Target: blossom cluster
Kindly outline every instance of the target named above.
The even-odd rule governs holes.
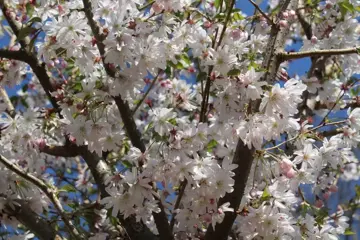
[[[357,47],[360,27],[357,20],[360,3],[356,1],[342,1],[329,0],[306,7],[313,31],[308,39],[301,23],[301,8],[293,0],[285,12],[276,13],[277,1],[268,1],[273,18],[247,16],[230,1],[192,0],[114,0],[34,1],[5,1],[6,16],[22,26],[25,36],[8,49],[14,52],[28,51],[33,60],[5,59],[0,60],[0,86],[11,88],[26,81],[26,87],[19,90],[12,102],[14,110],[4,100],[0,105],[2,111],[0,149],[1,156],[31,175],[44,180],[50,189],[56,189],[63,204],[73,209],[90,202],[96,202],[96,220],[88,239],[105,239],[110,234],[107,227],[120,216],[126,220],[133,217],[155,234],[162,234],[154,216],[164,212],[175,239],[203,239],[208,231],[215,231],[228,215],[235,215],[231,230],[237,238],[252,239],[336,239],[350,231],[349,219],[340,205],[334,214],[326,209],[331,195],[337,194],[337,182],[359,180],[358,160],[354,152],[360,141],[359,84],[356,75],[360,73],[358,52],[331,56],[312,56],[313,69],[305,76],[288,76],[289,62],[283,61],[272,79],[268,78],[270,65],[266,65],[273,31],[285,34],[285,38],[304,42],[299,52]],[[0,164],[0,223],[16,228],[19,222],[11,213],[25,201],[37,215],[48,216],[56,206],[41,190]],[[243,192],[239,192],[238,175],[246,156],[236,154],[240,143],[250,153],[252,160]],[[50,81],[51,93],[46,87],[39,68],[43,70]],[[306,197],[303,186],[310,186],[310,193],[317,198],[313,201]],[[241,197],[240,206],[234,206],[227,196]],[[30,239],[34,235],[23,233],[12,238]],[[80,195],[74,198],[65,193],[70,190]],[[282,52],[285,46],[280,46],[271,58]],[[130,131],[132,122],[140,137]],[[143,147],[134,142],[135,137],[139,138]],[[64,146],[65,152],[53,151]],[[95,200],[89,195],[100,194]],[[73,184],[62,186],[65,180]],[[95,173],[100,166],[102,174]]]

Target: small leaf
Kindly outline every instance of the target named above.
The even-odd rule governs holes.
[[[62,192],[75,192],[77,191],[73,186],[68,184],[69,185],[65,185],[58,189],[60,190],[57,191]]]
[[[262,195],[261,198],[262,201],[266,201],[270,199],[271,195],[268,189],[268,188],[267,186],[264,190]]]
[[[167,121],[173,125],[177,125],[176,119],[174,118],[170,119]]]
[[[238,76],[240,74],[240,70],[236,69],[234,69],[230,70],[227,74],[229,76]]]
[[[218,145],[218,142],[214,139],[212,139],[207,145],[207,150],[208,152],[212,152],[214,148]]]
[[[359,47],[356,49],[358,54],[360,54],[360,47]]]
[[[32,33],[37,30],[38,29],[36,29],[32,27],[24,27],[26,28],[22,28],[19,33],[17,39],[19,41],[20,41],[24,39]]]
[[[131,169],[133,165],[128,161],[127,160],[123,160],[122,163],[122,165],[125,165],[123,166],[129,169]]]
[[[222,0],[215,0],[214,3],[215,8],[218,9],[222,3]]]
[[[347,228],[344,233],[344,235],[349,236],[349,235],[353,235],[356,233],[352,231],[351,228]]]
[[[245,19],[244,16],[243,16],[238,12],[237,12],[233,14],[233,18],[235,21],[239,21]]]
[[[26,84],[22,87],[22,91],[25,92],[28,90],[28,84]]]
[[[31,26],[33,23],[38,22],[42,22],[42,19],[39,17],[34,17],[30,19],[27,23],[28,26]]]

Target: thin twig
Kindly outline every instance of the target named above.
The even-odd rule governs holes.
[[[250,0],[249,0],[250,2],[261,14],[268,22],[270,25],[275,25],[275,23],[271,20],[267,14],[262,11],[262,10],[254,1]]]
[[[329,123],[324,123],[320,124],[317,126],[308,130],[293,137],[287,140],[282,142],[275,146],[268,148],[264,149],[267,151],[279,148],[281,146],[287,143],[295,140],[300,137],[300,136],[311,132],[323,127],[328,126],[336,125],[345,123],[348,121],[346,120],[340,120],[342,121],[338,121]]]
[[[187,185],[187,181],[188,180],[184,179],[185,180],[180,183],[178,195],[175,203],[173,211],[172,216],[170,223],[170,228],[172,232],[175,222],[176,211],[179,207],[181,202],[181,200],[184,195],[185,189]]]
[[[137,105],[132,112],[132,115],[135,115],[136,112],[145,100],[148,95],[152,89],[154,87],[156,82],[157,82],[159,75],[159,73],[153,80],[151,84],[147,90],[143,97]]]
[[[77,239],[81,240],[82,238],[78,231],[73,224],[68,218],[62,207],[62,206],[59,200],[56,196],[56,193],[51,189],[42,181],[36,177],[32,175],[27,173],[18,167],[10,161],[4,157],[0,155],[0,162],[5,165],[6,168],[15,173],[26,180],[30,182],[36,186],[45,193],[45,194],[50,200],[53,203],[64,223],[70,232],[71,235],[76,239]]]
[[[359,53],[360,47],[352,47],[354,48],[338,49],[316,50],[311,51],[293,52],[282,52],[278,53],[278,55],[282,61],[285,61],[297,59],[308,57],[328,56],[341,55],[351,54],[355,54]]]

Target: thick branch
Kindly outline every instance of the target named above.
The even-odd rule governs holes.
[[[72,145],[56,146],[51,146],[47,145],[40,149],[40,152],[45,153],[52,156],[61,157],[75,157],[80,155],[79,151],[80,149],[80,147],[76,145]]]
[[[276,58],[276,52],[283,49],[286,38],[289,31],[289,28],[280,29],[278,24],[272,26],[270,32],[269,40],[266,49],[263,63],[262,68],[269,70],[264,72],[263,80],[270,83],[275,81],[276,75],[281,62],[277,56]],[[280,14],[286,10],[289,5],[291,0],[281,0],[279,4],[280,7],[279,12],[277,19],[280,19]],[[289,27],[291,24],[289,22]]]
[[[353,47],[355,48],[339,49],[317,50],[312,51],[292,52],[284,52],[278,53],[279,58],[283,61],[298,59],[308,57],[315,57],[328,56],[341,55],[352,54],[356,54],[359,52],[360,48],[358,47]]]
[[[2,156],[0,156],[0,162],[7,168],[21,177],[30,182],[36,186],[45,193],[45,194],[51,201],[54,205],[62,219],[64,223],[70,232],[71,235],[76,239],[81,239],[79,232],[77,230],[71,221],[69,220],[64,211],[61,204],[54,191],[52,190],[47,186],[39,179],[32,175],[25,172],[9,161],[9,160]]]
[[[54,90],[44,64],[40,64],[37,58],[23,50],[16,51],[12,51],[1,49],[0,50],[0,58],[6,58],[25,62],[25,63],[29,64],[32,69],[34,73],[37,77],[51,103],[55,109],[60,110],[60,109],[56,101],[51,94]]]
[[[127,134],[130,139],[133,146],[137,147],[141,152],[145,152],[146,148],[141,138],[141,135],[137,128],[136,124],[132,116],[132,112],[129,107],[129,105],[120,97],[122,96],[118,96],[114,98],[116,104],[120,112]]]
[[[205,236],[205,240],[227,240],[236,217],[236,212],[240,205],[241,199],[243,198],[246,185],[251,167],[254,157],[253,158],[254,149],[249,149],[240,138],[236,148],[233,163],[238,165],[234,172],[235,174],[234,179],[235,181],[233,193],[227,193],[224,198],[220,199],[218,206],[222,205],[223,203],[230,202],[230,207],[234,208],[234,212],[226,212],[223,222],[216,225],[215,230],[210,225]],[[285,29],[281,30],[277,25],[273,25],[270,32],[269,42],[267,46],[266,53],[262,66],[267,70],[264,75],[263,79],[269,83],[275,80],[276,73],[280,64],[276,55],[275,52],[283,48],[284,43],[289,30]],[[291,0],[281,0],[279,4],[280,8],[277,18],[279,18],[281,13],[289,6]],[[253,109],[257,113],[260,102],[259,101]]]
[[[141,152],[145,152],[146,148],[144,143],[141,138],[141,135],[136,126],[133,116],[132,112],[127,102],[124,101],[120,95],[113,98],[118,108],[126,130],[128,136],[135,147],[139,148]],[[102,58],[103,64],[106,71],[109,76],[114,78],[118,76],[117,75],[114,70],[110,68],[108,64],[105,63],[105,46],[103,42],[105,36],[101,34],[98,26],[94,19],[94,16],[92,10],[92,3],[88,0],[83,0],[85,14],[93,34],[96,40],[96,43]],[[154,218],[157,228],[159,232],[160,239],[168,240],[172,238],[172,234],[170,230],[169,224],[162,205],[160,200],[159,202],[159,206],[162,212],[160,213],[153,213]]]
[[[176,211],[179,207],[187,185],[187,180],[185,179],[184,181],[180,183],[180,185],[178,195],[175,203],[171,220],[170,225],[171,230],[172,232],[175,222]]]
[[[56,235],[56,231],[50,225],[34,212],[31,209],[25,202],[26,201],[21,201],[17,200],[16,202],[20,205],[14,204],[13,203],[14,208],[9,206],[6,206],[5,210],[9,215],[13,216],[28,229],[38,237],[39,239],[44,240],[55,239]]]
[[[244,144],[242,140],[239,140],[235,151],[235,155],[233,159],[233,163],[239,165],[234,171],[235,175],[234,179],[235,181],[234,190],[232,193],[228,193],[220,200],[218,204],[219,206],[226,202],[230,202],[230,207],[234,208],[235,212],[226,212],[225,217],[222,223],[216,225],[215,230],[210,226],[207,231],[205,237],[206,240],[224,240],[228,239],[229,234],[232,226],[237,216],[236,211],[239,207],[244,193],[247,181],[253,160],[253,156],[254,150],[249,148]]]
[[[308,40],[310,40],[313,34],[312,33],[312,28],[311,24],[307,21],[305,15],[304,0],[299,0],[298,8],[296,11],[297,16],[301,26],[302,26],[304,32]]]

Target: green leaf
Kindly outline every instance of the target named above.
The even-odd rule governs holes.
[[[182,54],[180,57],[180,61],[185,68],[190,67],[188,66],[192,64],[190,63],[192,63],[190,59],[186,54]]]
[[[128,161],[126,160],[124,160],[121,162],[126,168],[131,169],[133,165]]]
[[[215,8],[218,9],[219,9],[220,5],[222,4],[222,0],[215,0],[214,3]]]
[[[344,233],[344,235],[349,236],[349,235],[353,235],[356,233],[352,231],[351,228],[347,228]]]
[[[173,119],[170,119],[167,121],[173,125],[177,125],[176,118],[171,118]]]
[[[165,70],[165,72],[167,76],[171,76],[171,67],[167,66]]]
[[[360,54],[360,47],[356,49],[358,54]]]
[[[217,19],[221,20],[226,18],[226,15],[223,13],[218,13],[215,17],[215,19]]]
[[[31,16],[32,16],[33,12],[34,12],[34,8],[33,4],[29,3],[27,3],[26,6],[26,15]]]
[[[25,92],[28,90],[28,84],[26,84],[22,87],[22,91]]]
[[[77,190],[72,185],[68,184],[69,185],[65,185],[58,189],[60,190],[57,191],[62,192],[76,192]]]
[[[168,65],[174,68],[179,70],[184,69],[184,67],[180,61],[177,62],[177,64],[175,64],[171,61],[166,62],[168,63]]]
[[[19,33],[17,37],[17,40],[20,41],[24,39],[32,33],[37,30],[38,29],[36,29],[32,27],[24,27],[26,28],[22,28]]]
[[[212,152],[214,148],[218,145],[218,142],[214,139],[212,139],[207,145],[207,150],[208,152]]]
[[[345,15],[349,12],[353,14],[354,12],[355,14],[355,10],[356,10],[354,6],[348,1],[350,0],[344,0],[346,1],[339,2],[339,4],[340,12],[343,19]]]
[[[230,70],[227,74],[229,76],[238,76],[240,74],[240,70],[236,69],[234,69]]]
[[[26,108],[30,107],[29,106],[27,102],[26,103],[26,99],[22,97],[21,99],[20,97],[20,101],[22,105]]]
[[[41,31],[37,31],[36,33],[32,38],[29,44],[29,48],[28,46],[30,52],[32,52],[35,44],[35,42],[37,39],[37,38]]]
[[[27,23],[28,26],[31,26],[33,23],[38,22],[42,22],[42,19],[39,17],[34,17],[30,19]]]
[[[269,191],[267,186],[266,186],[261,197],[262,202],[263,201],[266,201],[270,199],[271,195]]]
[[[240,21],[246,18],[243,16],[238,12],[237,12],[233,14],[233,19],[236,21]]]
[[[206,79],[207,75],[208,74],[204,72],[200,72],[197,76],[197,81],[199,82]]]

